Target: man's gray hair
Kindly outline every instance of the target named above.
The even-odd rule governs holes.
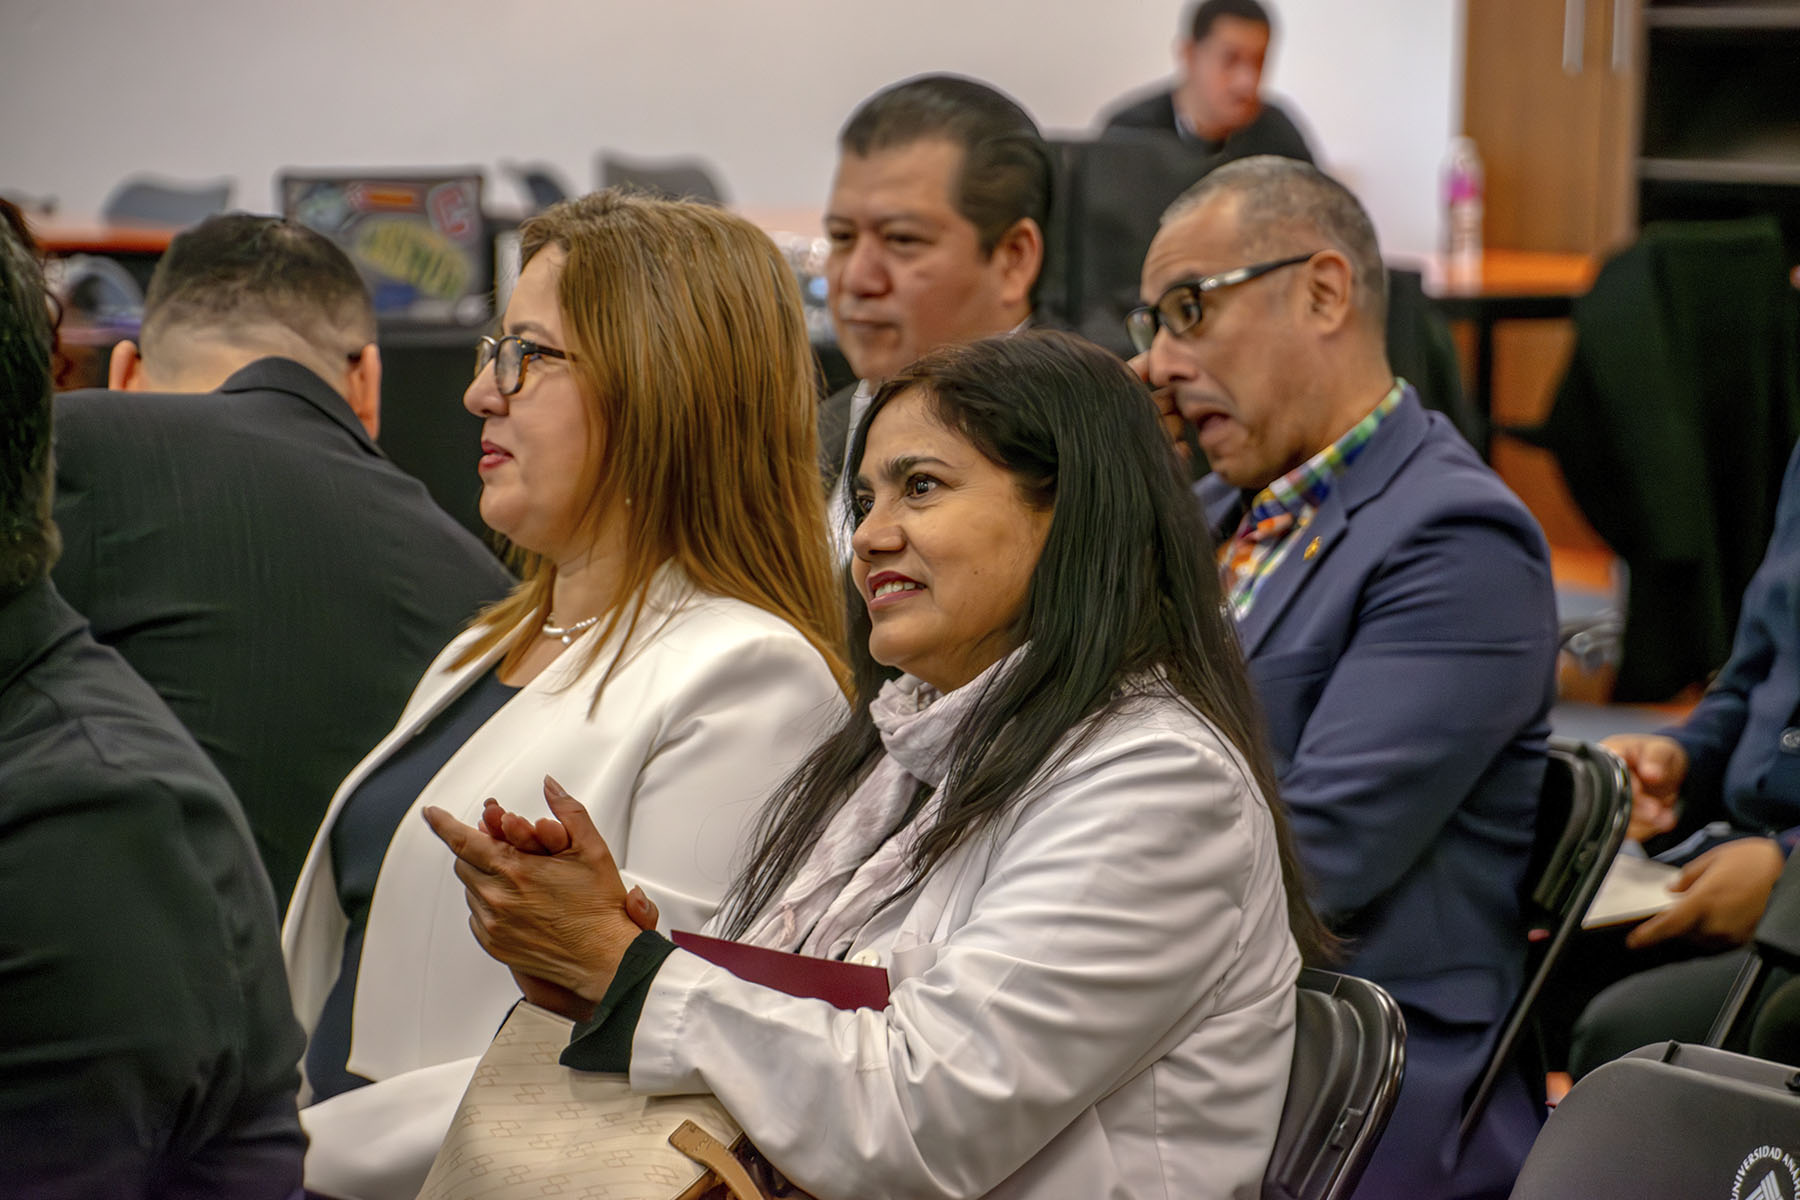
[[[1239,197],[1238,214],[1246,261],[1276,258],[1315,249],[1333,248],[1345,255],[1353,271],[1355,306],[1380,328],[1386,319],[1387,278],[1373,224],[1359,201],[1346,187],[1307,162],[1264,154],[1234,161],[1212,170],[1169,205],[1160,221],[1168,226],[1218,196]],[[1308,238],[1322,240],[1325,246],[1299,244]]]

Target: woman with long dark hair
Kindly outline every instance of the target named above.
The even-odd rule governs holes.
[[[1142,386],[1115,358],[1070,336],[1033,333],[936,352],[887,382],[855,438],[856,699],[848,719],[775,794],[714,929],[757,945],[886,967],[892,990],[886,1009],[846,1011],[742,981],[637,928],[603,842],[578,803],[546,784],[558,825],[488,811],[482,831],[430,810],[425,817],[458,855],[478,939],[518,975],[567,988],[579,1021],[565,1064],[628,1072],[637,1091],[715,1093],[773,1165],[815,1196],[1255,1196],[1280,1112],[1291,1052],[1296,968],[1325,939],[1302,897],[1247,684],[1194,504],[1181,483]]]

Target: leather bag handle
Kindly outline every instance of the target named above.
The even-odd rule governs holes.
[[[729,1191],[735,1200],[769,1200],[744,1166],[725,1145],[691,1120],[684,1120],[668,1137],[668,1143],[683,1154],[710,1170]]]

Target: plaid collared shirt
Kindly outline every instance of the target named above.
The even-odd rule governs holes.
[[[1222,584],[1234,618],[1241,621],[1251,609],[1262,581],[1279,566],[1298,539],[1295,534],[1307,527],[1337,480],[1365,447],[1385,417],[1397,407],[1407,385],[1398,378],[1390,390],[1368,415],[1326,448],[1258,492],[1233,537],[1218,548]]]

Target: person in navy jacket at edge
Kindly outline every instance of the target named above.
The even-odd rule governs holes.
[[[1641,840],[1676,831],[1678,821],[1693,834],[1658,857],[1684,866],[1677,903],[1630,931],[1620,973],[1638,970],[1599,994],[1577,1021],[1569,1066],[1576,1077],[1639,1046],[1662,1040],[1704,1041],[1746,955],[1742,948],[1751,938],[1800,835],[1800,454],[1800,447],[1790,456],[1767,554],[1745,593],[1730,659],[1685,721],[1658,734],[1619,734],[1604,741],[1624,758],[1634,782],[1634,813],[1628,835]],[[1792,1055],[1795,1033],[1758,1018],[1748,1047],[1752,1053]]]

